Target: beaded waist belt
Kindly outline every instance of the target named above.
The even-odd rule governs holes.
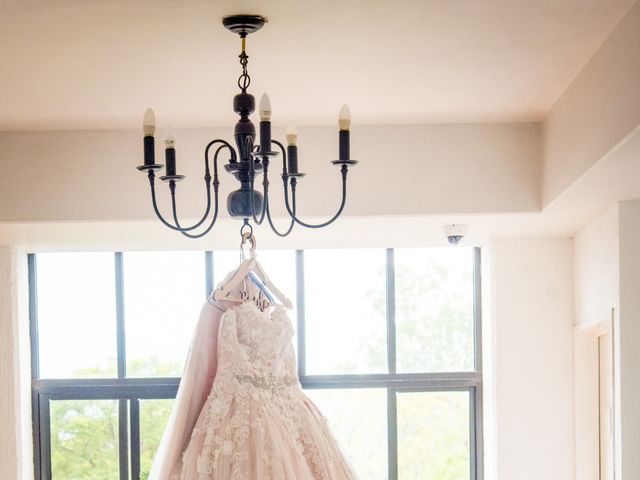
[[[269,375],[265,376],[251,375],[236,375],[236,378],[242,382],[249,383],[258,388],[275,391],[290,386],[297,384],[297,378],[290,376],[281,376]]]

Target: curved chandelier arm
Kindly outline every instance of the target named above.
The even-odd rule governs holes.
[[[290,203],[289,198],[288,181],[290,176],[287,171],[286,160],[286,155],[284,146],[279,141],[272,141],[279,147],[283,155],[283,174],[282,174],[285,198],[285,205],[288,213],[294,222],[306,228],[322,228],[334,222],[342,213],[346,204],[346,188],[348,168],[347,164],[342,164],[341,170],[342,182],[342,197],[340,205],[334,216],[327,221],[319,224],[309,224],[299,219],[296,215],[296,193],[297,179],[295,176],[291,178],[292,202]]]
[[[334,222],[342,213],[346,204],[346,187],[348,167],[344,164],[341,169],[342,179],[342,198],[341,203],[337,211],[332,218],[325,222],[318,224],[312,224],[306,223],[297,217],[294,210],[291,209],[289,201],[289,195],[288,191],[287,178],[284,178],[285,200],[287,211],[295,223],[307,228],[322,228]],[[293,177],[291,184],[293,204],[295,206],[295,199],[297,179]]]
[[[149,181],[151,194],[152,204],[154,211],[158,219],[167,227],[173,230],[180,231],[180,227],[172,224],[167,221],[162,215],[158,208],[155,190],[155,172],[151,169],[148,174]]]
[[[181,232],[186,232],[191,231],[201,226],[208,217],[211,209],[211,194],[210,190],[211,184],[211,177],[209,165],[209,149],[218,142],[223,144],[217,148],[214,155],[214,184],[218,182],[217,167],[217,160],[219,152],[226,148],[231,148],[229,144],[222,140],[214,140],[208,144],[205,150],[205,179],[207,199],[205,212],[199,221],[191,226],[187,227],[182,227],[179,222],[177,217],[176,188],[176,183],[174,182],[170,183],[170,187],[173,217],[175,224]]]
[[[219,210],[218,193],[218,185],[214,185],[214,212],[211,221],[209,225],[205,230],[200,233],[196,234],[192,234],[184,231],[181,231],[182,234],[187,237],[193,239],[202,237],[209,233],[214,226],[217,220]]]
[[[257,225],[261,225],[263,223],[267,209],[268,199],[268,188],[269,184],[268,179],[268,169],[269,161],[266,156],[263,161],[263,201],[262,210],[259,215],[256,215],[256,209],[254,203],[254,196],[250,194],[250,203],[252,219]],[[253,156],[250,156],[249,163],[250,163],[249,168],[250,186],[252,192],[254,189],[255,169]],[[246,141],[250,148],[253,139],[249,138],[248,137]]]
[[[175,224],[172,224],[164,218],[158,208],[157,199],[155,188],[155,171],[149,170],[148,176],[150,185],[153,209],[158,219],[167,227],[176,231],[184,232],[196,228],[202,224],[209,214],[211,205],[210,184],[211,178],[209,164],[209,151],[211,147],[217,143],[222,143],[223,145],[217,149],[214,158],[214,172],[213,181],[215,196],[215,206],[216,212],[218,207],[218,198],[217,194],[219,182],[218,178],[217,157],[219,152],[224,148],[228,148],[233,156],[235,152],[229,143],[223,140],[214,140],[207,145],[205,152],[205,180],[207,192],[207,207],[202,219],[196,224],[190,227],[185,228],[181,227],[177,219],[175,199],[175,181],[170,181],[170,186],[172,197],[172,208]]]
[[[253,196],[251,196],[251,208],[253,219],[259,226],[263,222],[266,217],[269,224],[273,232],[280,237],[284,237],[290,234],[296,222],[292,220],[286,230],[282,232],[278,230],[273,221],[270,210],[269,189],[268,173],[269,171],[269,160],[266,156],[263,162],[263,208],[259,220],[255,215],[255,210]],[[254,186],[253,175],[251,175],[251,189],[253,190]],[[293,210],[295,213],[295,198],[293,201]]]
[[[278,230],[274,223],[270,210],[270,203],[268,193],[268,182],[266,183],[265,196],[264,195],[266,215],[268,222],[273,232],[280,237],[284,237],[289,235],[295,226],[295,222],[292,218],[286,230],[282,232]],[[283,145],[279,142],[272,139],[272,143],[277,145],[280,149],[282,153],[283,163],[283,175],[285,175],[287,170],[286,165],[286,151]],[[267,158],[264,171],[266,179],[269,163]],[[293,199],[293,211],[295,214],[296,208],[296,202],[294,197]]]
[[[208,159],[209,149],[216,143],[222,143],[223,145],[217,148],[214,155],[214,173],[213,177],[214,197],[214,212],[211,221],[206,229],[199,233],[193,234],[181,229],[181,233],[185,236],[193,239],[202,237],[209,233],[214,226],[217,220],[219,211],[219,194],[218,165],[218,156],[221,150],[227,147],[232,154],[232,156],[235,152],[229,143],[223,140],[215,140],[209,143],[205,151],[205,158],[207,173],[209,172]],[[178,226],[179,224],[175,207],[173,209],[174,220]]]
[[[271,142],[276,145],[280,149],[282,156],[283,170],[282,175],[287,175],[287,160],[286,149],[282,143],[276,140],[272,140]]]
[[[279,236],[282,237],[288,236],[291,232],[296,223],[293,218],[292,218],[288,227],[284,232],[280,232],[275,226],[271,216],[268,200],[267,201],[267,219],[270,226],[274,233]],[[293,199],[293,211],[295,212],[296,207],[295,196]]]

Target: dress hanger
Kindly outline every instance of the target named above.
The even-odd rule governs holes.
[[[240,246],[242,262],[234,274],[228,281],[221,285],[213,292],[212,296],[214,300],[242,303],[248,300],[246,295],[239,296],[232,294],[233,290],[237,287],[248,277],[255,275],[266,288],[279,300],[281,304],[290,309],[293,307],[292,303],[273,283],[257,260],[255,251],[257,244],[256,240],[251,231],[242,233],[242,241]],[[251,246],[249,252],[249,257],[245,259],[245,254],[243,246],[250,240]]]

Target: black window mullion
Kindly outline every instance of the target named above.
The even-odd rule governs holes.
[[[130,401],[130,438],[131,460],[131,474],[132,480],[140,480],[140,471],[141,467],[140,454],[140,401],[136,398],[132,398]]]
[[[304,250],[296,250],[296,288],[297,310],[297,347],[298,375],[303,378],[306,374],[306,339],[305,328],[306,324],[305,307],[304,254]]]
[[[482,295],[481,284],[482,276],[481,249],[477,247],[473,249],[474,274],[473,291],[474,347],[474,361],[475,369],[480,375],[481,379],[477,386],[472,390],[473,394],[473,402],[470,406],[470,411],[473,418],[473,434],[471,446],[471,453],[473,469],[470,476],[474,480],[482,480],[484,476],[484,469],[483,456],[484,448],[483,425],[483,405],[482,372],[483,368],[482,337]]]
[[[395,250],[389,247],[386,251],[386,267],[385,271],[386,279],[386,315],[387,337],[387,359],[388,373],[392,375],[397,373],[396,327],[396,309],[395,286]],[[398,477],[398,466],[397,415],[397,401],[395,388],[387,388],[387,412],[388,474],[389,480],[396,480]]]
[[[50,413],[50,400],[48,396],[44,395],[39,395],[39,430],[39,437],[41,457],[39,474],[41,480],[50,480],[52,476],[51,436]]]
[[[129,464],[128,431],[128,399],[120,399],[118,402],[118,416],[119,422],[118,435],[119,439],[118,443],[119,447],[119,476],[120,480],[129,480]]]
[[[476,371],[482,371],[482,319],[481,296],[481,249],[477,247],[473,249],[473,273],[474,277],[473,286],[473,309],[474,331],[474,363]]]
[[[42,432],[41,434],[40,407],[40,395],[34,391],[32,393],[32,418],[33,450],[34,472],[35,480],[41,480],[41,463],[42,459],[41,444]]]
[[[124,301],[124,277],[123,252],[114,252],[115,281],[117,352],[117,375],[118,379],[122,379],[126,378],[126,347]],[[119,472],[120,480],[129,480],[129,453],[128,406],[126,398],[118,400],[118,416]]]
[[[397,422],[397,391],[393,388],[387,388],[387,422],[388,444],[388,476],[389,480],[397,480],[398,476],[398,445]]]
[[[115,252],[114,256],[115,270],[115,284],[116,306],[116,321],[117,343],[117,374],[118,378],[126,378],[126,351],[125,328],[124,297],[124,279],[123,252]]]
[[[396,312],[395,285],[395,260],[394,249],[390,248],[386,250],[386,311],[387,333],[387,353],[388,373],[395,374],[397,370],[396,339],[396,322],[395,318]]]
[[[37,263],[35,254],[28,254],[28,277],[29,299],[30,332],[31,354],[31,372],[33,380],[38,379],[40,375],[39,368],[39,336],[37,302]]]
[[[471,455],[473,456],[475,470],[474,474],[471,478],[475,480],[483,480],[484,476],[484,459],[483,455],[484,449],[483,422],[483,391],[482,382],[479,385],[472,389],[473,393],[473,403],[471,410],[474,421],[474,432]]]
[[[477,455],[474,454],[477,450],[476,414],[475,406],[477,393],[475,388],[469,389],[469,431],[470,453],[470,479],[477,479]]]
[[[40,480],[42,475],[41,466],[42,459],[41,448],[41,440],[42,436],[41,432],[40,411],[40,395],[33,390],[33,385],[39,377],[39,337],[38,322],[37,299],[37,267],[35,254],[29,254],[27,258],[28,262],[29,313],[31,354],[32,401],[33,454],[35,480]]]

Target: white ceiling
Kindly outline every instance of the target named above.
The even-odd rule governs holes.
[[[252,91],[257,97],[266,89],[272,98],[274,123],[333,124],[341,103],[349,103],[356,123],[490,122],[540,121],[631,6],[635,0],[316,0],[243,0],[0,0],[0,130],[137,127],[146,107],[154,106],[161,125],[169,122],[179,127],[226,125],[235,120],[230,98],[237,92],[239,40],[220,25],[221,16],[234,13],[257,13],[270,17],[266,27],[248,39]]]

